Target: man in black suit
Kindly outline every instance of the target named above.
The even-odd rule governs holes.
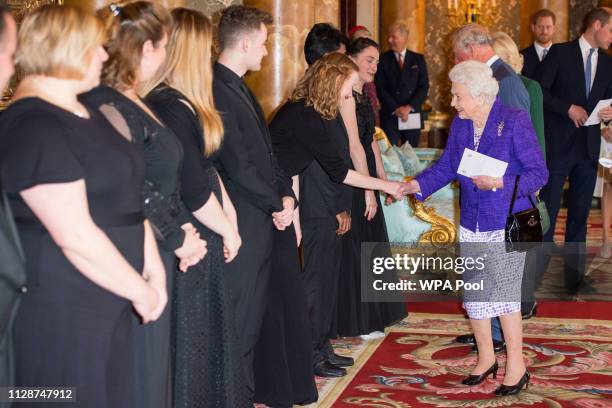
[[[267,33],[266,25],[273,21],[268,13],[247,6],[231,6],[224,10],[219,23],[218,36],[221,53],[214,68],[213,92],[216,106],[222,117],[225,131],[223,143],[215,164],[237,211],[239,231],[242,239],[242,246],[238,255],[232,262],[226,265],[227,272],[231,278],[236,326],[240,336],[239,348],[247,395],[252,399],[254,391],[253,364],[253,351],[258,339],[267,302],[273,240],[273,228],[283,229],[290,225],[292,221],[295,199],[291,186],[291,179],[287,177],[279,166],[273,153],[269,132],[262,109],[241,77],[249,71],[258,71],[261,67],[261,60],[267,53],[266,47]]]
[[[552,242],[565,179],[569,175],[569,199],[564,251],[565,265],[564,271],[565,287],[569,293],[594,293],[594,288],[584,281],[587,222],[596,179],[597,164],[600,150],[601,134],[599,125],[583,126],[599,100],[612,98],[612,58],[603,51],[609,48],[612,40],[612,27],[611,8],[600,7],[589,12],[583,21],[583,33],[578,39],[553,46],[535,75],[541,85],[544,98],[545,128],[547,155],[547,164],[550,174],[548,182],[542,190],[541,195],[549,211],[551,226],[544,241]],[[548,256],[543,256],[540,261],[539,274],[544,272],[548,263]],[[607,108],[601,113],[604,120],[612,119],[612,108]]]
[[[428,93],[429,83],[427,69],[424,56],[406,49],[409,31],[406,26],[400,23],[395,23],[388,30],[388,41],[391,49],[381,54],[375,79],[377,93],[381,103],[380,121],[382,127],[393,144],[403,143],[407,141],[414,147],[418,147],[420,129],[399,130],[398,118],[407,121],[409,113],[421,112],[421,107]],[[421,117],[421,129],[423,121]]]
[[[531,18],[531,31],[534,38],[534,43],[521,51],[524,61],[523,68],[521,74],[529,78],[534,79],[537,70],[539,66],[548,53],[552,44],[552,40],[556,30],[556,17],[554,13],[547,9],[540,9]]]
[[[16,313],[20,294],[25,292],[25,271],[23,255],[9,206],[5,196],[0,185],[0,336],[0,386],[12,386],[14,379],[14,364],[12,358],[12,326]],[[0,91],[5,88],[14,71],[13,58],[17,43],[17,35],[16,24],[7,7],[4,3],[0,3]],[[5,406],[1,401],[0,407]]]

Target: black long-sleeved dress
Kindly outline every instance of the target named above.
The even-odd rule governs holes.
[[[229,281],[230,277],[225,267],[222,238],[192,217],[191,222],[197,229],[201,237],[207,241],[207,254],[203,261],[193,270],[175,275],[173,341],[175,356],[174,406],[178,408],[240,408],[246,405],[239,379],[237,343],[234,327]],[[195,212],[207,203],[213,193],[222,205],[222,193],[217,173],[212,163],[213,157],[204,156],[204,142],[202,125],[188,99],[176,89],[161,84],[146,97],[156,113],[180,140],[184,154],[180,177],[180,193],[185,204],[191,212]]]
[[[340,279],[338,299],[337,332],[339,336],[354,336],[366,334],[376,331],[384,331],[384,328],[401,320],[407,315],[405,303],[399,302],[362,302],[361,296],[362,282],[361,260],[362,242],[378,243],[371,256],[389,257],[391,254],[382,206],[378,192],[375,192],[378,208],[375,217],[369,222],[365,216],[365,199],[364,190],[359,188],[353,188],[352,217],[351,229],[345,236],[343,240],[343,255]],[[353,92],[356,103],[356,113],[360,140],[365,152],[369,172],[372,177],[377,177],[375,156],[371,145],[375,131],[375,119],[367,94],[361,94]]]

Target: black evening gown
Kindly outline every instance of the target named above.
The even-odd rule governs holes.
[[[164,126],[130,99],[114,89],[106,86],[100,86],[79,97],[82,101],[103,113],[112,124],[135,144],[140,147],[145,159],[145,182],[141,188],[144,213],[151,223],[155,232],[160,254],[166,270],[168,297],[172,299],[174,277],[177,273],[177,263],[174,251],[183,245],[185,235],[180,226],[190,221],[190,214],[180,199],[179,192],[179,173],[183,157],[182,145],[172,131]],[[172,305],[170,301],[163,313],[157,321],[143,326],[135,315],[133,320],[136,339],[136,365],[138,373],[136,379],[137,399],[135,408],[166,408],[172,406],[172,380],[171,329]]]
[[[366,334],[376,331],[384,331],[385,327],[392,325],[406,317],[407,313],[405,304],[401,302],[361,302],[361,246],[362,242],[383,243],[376,246],[373,256],[381,256],[386,257],[391,255],[385,221],[379,195],[375,193],[378,209],[374,218],[369,221],[364,217],[365,207],[364,189],[354,188],[353,193],[351,230],[343,237],[343,251],[339,290],[337,316],[337,332],[339,336],[348,337]],[[364,149],[370,175],[377,178],[375,156],[371,145],[375,131],[375,118],[366,92],[360,94],[354,91],[357,118],[360,140]]]
[[[172,299],[174,311],[172,344],[175,357],[174,406],[178,408],[241,408],[248,405],[240,381],[238,362],[237,343],[234,330],[229,279],[225,266],[222,237],[201,224],[194,216],[190,221],[197,229],[203,239],[207,241],[207,255],[195,268],[191,268],[185,273],[175,274],[175,291]],[[183,146],[184,158],[181,174],[181,193],[183,201],[190,211],[196,211],[206,204],[213,193],[222,205],[222,194],[218,176],[210,157],[204,156],[204,142],[202,126],[187,98],[175,89],[162,85],[147,95],[147,100],[161,119],[177,136]]]
[[[67,183],[84,179],[90,213],[94,221],[136,271],[141,272],[144,264],[144,221],[140,191],[144,180],[144,164],[141,151],[126,140],[94,109],[89,119],[78,117],[70,112],[37,98],[26,98],[14,102],[3,114],[0,123],[0,161],[2,180],[15,215],[27,262],[27,292],[22,297],[15,323],[16,386],[71,386],[77,389],[77,403],[68,405],[91,408],[134,407],[135,388],[134,343],[131,325],[132,306],[130,302],[96,285],[75,268],[20,196],[19,192],[45,183]],[[54,406],[63,407],[66,403],[25,403],[16,404],[22,407]]]

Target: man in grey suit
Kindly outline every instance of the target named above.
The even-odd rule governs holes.
[[[486,28],[474,23],[463,26],[454,33],[452,38],[455,63],[471,60],[475,60],[486,64],[491,68],[494,78],[498,81],[499,87],[498,96],[505,106],[530,112],[530,101],[528,93],[522,81],[511,67],[502,60],[495,52],[492,47],[492,40]],[[492,335],[495,352],[501,352],[505,346],[499,318],[491,319],[492,327]],[[457,342],[476,345],[474,335],[461,335],[456,338]]]
[[[12,324],[15,316],[20,294],[25,291],[25,269],[23,255],[7,199],[0,185],[0,316],[0,387],[13,385],[14,375],[14,364],[12,358]],[[4,3],[0,3],[0,91],[5,88],[14,71],[13,58],[17,42],[17,35],[16,24],[7,7]],[[0,401],[0,407],[5,407]]]

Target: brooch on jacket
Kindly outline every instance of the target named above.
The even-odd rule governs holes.
[[[497,130],[497,135],[500,136],[501,136],[502,132],[503,129],[505,124],[504,121],[502,121],[498,123]]]

